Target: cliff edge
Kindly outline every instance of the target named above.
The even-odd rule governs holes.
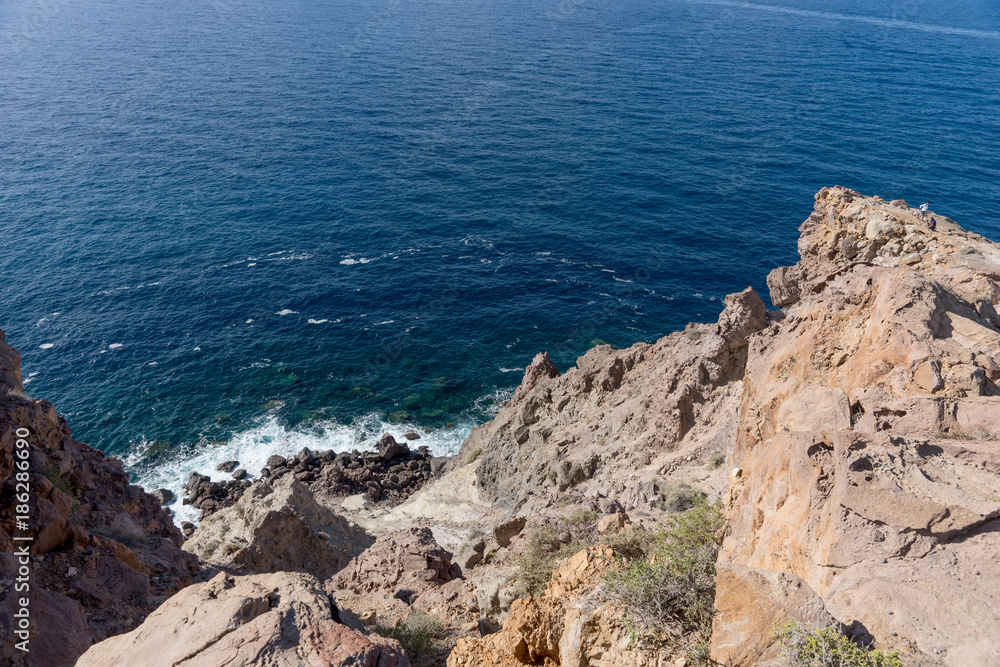
[[[857,638],[900,649],[909,665],[1000,665],[1000,567],[995,555],[1000,552],[1000,367],[1000,246],[940,216],[934,232],[902,201],[887,202],[835,186],[817,193],[814,213],[801,225],[800,262],[768,275],[773,302],[785,306],[785,317],[750,338],[736,437],[732,445],[729,498],[730,530],[719,558],[713,657],[727,664],[750,665],[773,653],[767,634],[774,621],[796,620],[808,605],[788,603],[791,589],[850,629]]]

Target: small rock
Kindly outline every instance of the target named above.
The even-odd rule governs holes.
[[[493,531],[494,538],[501,547],[505,547],[509,546],[512,538],[520,534],[527,520],[523,517],[516,517],[501,522],[494,526]]]
[[[386,461],[401,457],[409,453],[409,449],[405,444],[401,444],[396,441],[391,434],[385,433],[379,441],[378,450],[378,454],[381,458]]]
[[[377,615],[375,610],[369,610],[359,615],[359,619],[364,625],[369,626],[375,625],[377,621]]]
[[[421,437],[418,433],[414,432],[410,431],[412,432],[405,433],[403,436],[405,439],[410,441],[420,439]]]
[[[631,523],[630,519],[627,514],[621,512],[613,514],[609,514],[603,517],[598,523],[597,529],[600,534],[611,534],[619,532]]]
[[[242,480],[247,476],[248,472],[242,468],[240,468],[232,472],[232,477],[236,480]]]
[[[217,467],[217,471],[229,473],[239,467],[239,461],[233,460],[220,463]]]
[[[171,490],[163,488],[150,492],[150,494],[158,499],[161,506],[167,505],[174,501],[176,495]]]
[[[284,457],[277,455],[273,455],[268,458],[266,463],[267,467],[273,470],[277,468],[287,466],[287,461]]]

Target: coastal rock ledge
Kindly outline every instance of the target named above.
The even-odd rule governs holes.
[[[740,667],[787,665],[773,634],[774,625],[835,626],[862,645],[897,651],[906,667],[1000,667],[1000,246],[938,214],[934,231],[908,205],[832,186],[816,194],[814,211],[800,228],[799,263],[772,271],[767,280],[774,311],[750,288],[727,296],[718,320],[624,349],[595,346],[561,374],[544,353],[534,358],[514,396],[491,421],[475,428],[458,453],[404,499],[359,509],[310,487],[310,452],[297,471],[260,481],[230,507],[217,507],[187,546],[204,560],[202,572],[157,499],[130,485],[120,463],[76,441],[50,404],[24,396],[17,353],[0,341],[0,631],[13,628],[13,478],[17,428],[30,429],[34,524],[36,652],[23,664],[42,665],[93,665],[406,665],[630,667],[691,666],[690,639],[705,640],[715,664]],[[716,562],[714,617],[692,636],[636,640],[629,607],[611,597],[605,575],[627,551],[653,564],[638,539],[702,496],[719,501],[729,525]],[[357,619],[400,638],[409,627],[434,628],[436,646],[410,656],[398,642],[368,631]],[[382,451],[341,457],[344,470],[359,470],[362,459],[396,455],[385,440]]]

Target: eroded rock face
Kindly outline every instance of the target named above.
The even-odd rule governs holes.
[[[290,477],[277,480],[273,487],[265,482],[257,482],[234,504],[206,518],[184,545],[185,550],[197,555],[202,561],[235,573],[256,573],[282,571],[306,572],[322,578],[332,576],[372,543],[372,539],[359,527],[318,504],[309,488]]]
[[[397,641],[366,633],[360,625],[346,626],[317,579],[307,574],[280,572],[240,577],[220,574],[208,582],[192,585],[173,597],[153,613],[136,630],[94,645],[80,659],[77,667],[132,667],[139,664],[149,667],[260,667],[310,667],[318,665],[356,665],[360,667],[409,667],[410,662]]]
[[[413,528],[383,534],[366,550],[351,561],[334,580],[334,587],[346,589],[358,594],[370,594],[378,592],[392,596],[404,596],[408,605],[426,591],[461,576],[461,568],[451,562],[452,554],[439,546],[428,528]]]
[[[0,331],[0,632],[11,639],[18,594],[14,586],[19,564],[15,558],[13,536],[31,536],[31,653],[14,653],[13,643],[5,640],[0,651],[0,663],[48,666],[71,665],[92,642],[134,628],[153,608],[190,581],[198,569],[197,559],[181,550],[182,538],[157,498],[130,484],[121,462],[73,439],[68,425],[51,403],[26,397],[21,382],[19,354],[5,343]],[[18,530],[16,518],[18,483],[29,483],[29,531]],[[17,447],[22,430],[28,447]],[[19,461],[27,461],[27,472],[15,467]],[[27,451],[28,459],[17,458],[15,451]]]
[[[937,232],[930,232],[910,210],[837,187],[819,192],[814,213],[801,227],[800,262],[768,276],[774,302],[788,304],[785,318],[751,337],[733,459],[737,467],[731,479],[731,530],[721,553],[717,607],[721,612],[713,639],[713,657],[751,665],[749,639],[740,639],[738,608],[750,609],[747,590],[761,594],[760,577],[782,572],[801,579],[832,617],[845,624],[860,623],[880,645],[901,649],[913,665],[1000,664],[1000,647],[984,637],[1000,637],[1000,588],[985,583],[1000,580],[1000,503],[1000,324],[995,315],[1000,298],[1000,247],[939,216]],[[773,595],[756,609],[783,605]],[[767,648],[767,635],[755,638],[757,651]]]
[[[525,373],[525,382],[494,420],[474,429],[451,465],[458,466],[476,458],[477,493],[485,500],[504,507],[515,506],[541,488],[553,485],[561,491],[574,487],[591,488],[631,509],[652,499],[632,473],[656,460],[669,467],[669,454],[685,442],[685,453],[710,448],[732,438],[745,361],[747,336],[767,325],[766,307],[751,288],[728,297],[717,325],[690,325],[686,331],[670,335],[652,345],[641,343],[620,351],[607,346],[594,347],[578,360],[576,367],[557,377],[546,359],[537,357]]]
[[[620,602],[608,601],[602,590],[603,575],[614,562],[613,553],[608,547],[591,547],[564,561],[553,574],[544,596],[537,599],[524,597],[514,601],[500,631],[482,638],[461,638],[448,658],[447,667],[479,667],[483,665],[498,665],[502,667],[520,667],[524,665],[618,667],[659,667],[680,656],[668,647],[657,650],[633,648],[624,619],[627,611]]]

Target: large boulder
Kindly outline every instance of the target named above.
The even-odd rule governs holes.
[[[307,572],[323,579],[333,575],[371,544],[372,540],[363,529],[320,505],[307,487],[290,476],[276,480],[273,486],[261,481],[250,487],[237,503],[206,518],[184,545],[185,549],[198,556],[202,561],[235,573],[257,573],[281,571]]]
[[[360,624],[346,625],[317,579],[306,574],[280,572],[235,578],[222,572],[210,581],[188,587],[170,599],[148,617],[135,631],[93,645],[79,660],[77,667],[172,667],[176,666],[191,667],[311,667],[319,665],[355,665],[359,667],[409,667],[410,661],[397,641],[366,633]]]
[[[386,593],[405,597],[408,603],[429,589],[453,580],[461,575],[461,569],[451,561],[452,554],[439,546],[429,528],[411,528],[384,533],[363,553],[359,555],[337,575],[333,582],[336,588],[349,590],[358,594]]]

